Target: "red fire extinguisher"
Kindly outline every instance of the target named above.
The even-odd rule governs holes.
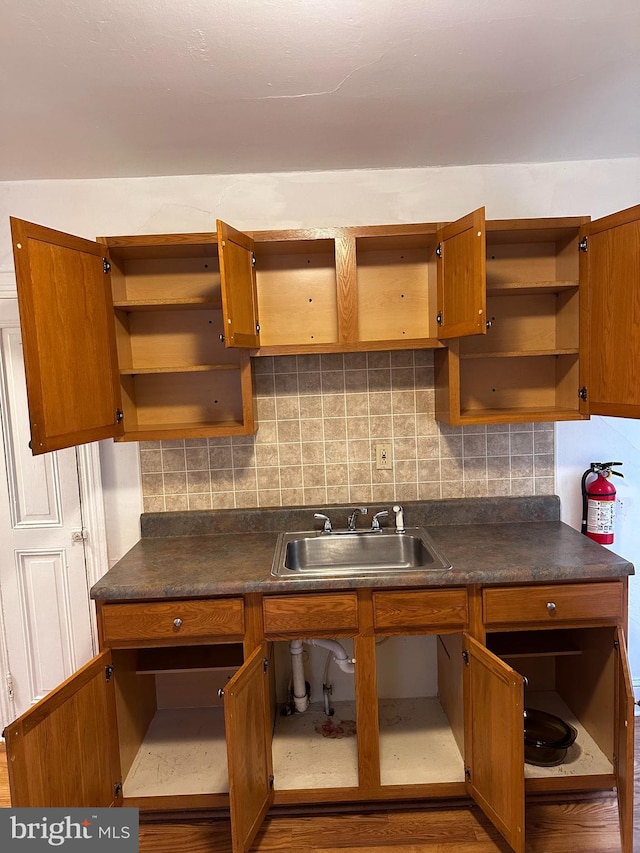
[[[616,490],[609,478],[613,475],[624,477],[620,472],[613,470],[613,466],[621,466],[622,462],[592,462],[589,469],[583,473],[581,484],[582,488],[583,508],[581,532],[601,544],[612,544],[614,540],[614,527]],[[587,484],[587,478],[593,474],[597,476]]]

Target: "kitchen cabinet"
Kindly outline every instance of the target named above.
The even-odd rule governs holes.
[[[487,634],[485,645],[468,636],[465,641],[467,692],[469,696],[465,734],[470,746],[467,763],[470,792],[517,853],[524,851],[525,837],[524,806],[527,793],[553,793],[616,788],[618,799],[622,851],[632,851],[633,817],[631,804],[633,769],[633,695],[622,630],[612,625],[607,627],[569,628],[552,632],[541,629],[522,631],[518,625],[507,631]],[[579,734],[560,766],[542,767],[524,763],[522,712],[526,706],[551,713],[572,725]],[[501,767],[499,780],[491,769]]]
[[[640,270],[640,205],[591,223],[585,217],[486,221],[486,261],[487,335],[452,339],[447,350],[435,351],[436,385],[436,418],[453,425],[540,421],[575,420],[598,414],[639,417],[640,405],[634,368],[640,343],[636,330],[639,310],[633,284]]]
[[[633,696],[622,627],[626,620],[626,583],[625,579],[463,587],[383,588],[201,598],[178,601],[106,601],[99,604],[101,655],[5,730],[13,805],[134,805],[149,813],[230,808],[234,853],[247,850],[270,805],[305,805],[473,797],[517,852],[524,850],[526,796],[540,793],[561,798],[578,791],[617,790],[623,853],[631,853],[633,782]],[[273,650],[289,639],[338,638],[356,660],[351,738],[324,737],[315,719],[305,714],[282,717],[276,698]],[[528,705],[559,715],[578,729],[578,739],[566,762],[557,767],[538,767],[524,763],[523,710]],[[387,686],[403,654],[412,661],[412,679],[408,689]],[[294,743],[283,751],[294,759],[283,761],[281,744]],[[45,743],[53,764],[42,761]],[[158,772],[168,762],[170,773]]]
[[[448,351],[436,354],[436,417],[452,424],[577,419],[583,416],[580,410],[580,288],[579,259],[580,230],[586,219],[567,219],[491,221],[486,222],[486,335],[451,340]]]
[[[440,338],[481,333],[485,331],[484,258],[484,209],[480,209],[447,226],[428,224],[251,232],[245,235],[218,221],[223,300],[226,312],[227,344],[231,347],[253,347],[256,355],[441,347]]]
[[[640,390],[638,386],[636,367],[638,360],[638,332],[640,317],[640,205],[583,225],[580,238],[586,251],[581,255],[583,266],[581,276],[587,283],[587,298],[584,313],[582,363],[585,377],[581,384],[586,388],[583,409],[591,414],[640,418]]]
[[[102,238],[96,243],[26,222],[11,219],[30,416],[33,453],[39,453],[110,437],[120,440],[148,440],[253,433],[254,425],[250,359],[246,352],[225,348],[219,265],[216,234],[185,234]]]
[[[626,620],[625,585],[617,580],[584,583],[490,586],[472,590],[468,600],[466,589],[360,590],[358,624],[348,623],[336,612],[334,626],[324,618],[314,626],[312,605],[307,610],[313,624],[303,624],[303,595],[266,597],[262,609],[269,611],[272,597],[278,613],[300,613],[300,624],[291,625],[290,616],[274,623],[266,638],[314,636],[314,631],[352,637],[356,662],[355,709],[357,744],[347,738],[332,742],[331,772],[288,777],[290,766],[274,761],[275,804],[405,799],[472,796],[517,852],[525,850],[525,797],[535,794],[567,796],[570,792],[617,788],[621,825],[622,851],[631,851],[631,806],[633,739],[633,697],[621,626]],[[524,761],[523,716],[525,706],[546,710],[570,722],[579,731],[576,745],[565,763],[552,767],[532,766]],[[296,744],[300,766],[307,768],[318,760],[322,738],[312,739],[320,724],[303,727],[304,715],[294,715],[295,741],[286,735],[287,717],[276,725],[273,754],[280,755],[279,735]],[[389,672],[396,672],[403,653],[411,658],[413,682],[409,692],[387,687]],[[344,727],[343,709],[334,722]]]
[[[231,598],[109,604],[98,610],[102,653],[5,730],[13,805],[90,806],[126,805],[149,811],[231,809],[234,853],[248,849],[272,800],[268,716],[268,672],[266,650],[255,629],[250,597],[245,609],[242,598]],[[44,755],[52,755],[54,763],[49,767]]]
[[[640,210],[640,205],[591,223],[587,217],[486,221],[483,207],[453,223],[243,232],[218,221],[216,233],[101,238],[98,243],[11,219],[34,454],[108,437],[122,441],[251,434],[254,430],[250,356],[424,348],[434,348],[436,419],[454,425],[583,419],[592,414],[640,417],[640,398],[634,368],[637,359],[640,306],[633,284],[640,268]]]

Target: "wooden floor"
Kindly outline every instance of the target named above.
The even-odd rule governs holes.
[[[407,810],[390,810],[361,814],[337,814],[312,817],[275,816],[267,818],[250,853],[509,853],[510,849],[476,806],[451,809]],[[553,805],[538,804],[527,809],[527,853],[620,853],[617,807],[614,798]],[[230,835],[227,821],[140,824],[140,852],[148,853],[230,853]],[[634,851],[640,853],[640,723],[636,723],[636,809]],[[10,806],[5,760],[0,759],[0,807]],[[0,745],[0,756],[4,757],[4,747]]]

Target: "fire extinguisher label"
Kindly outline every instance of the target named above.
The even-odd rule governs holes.
[[[614,530],[615,508],[615,501],[599,501],[590,499],[588,502],[587,525],[587,532],[602,535],[613,534]]]

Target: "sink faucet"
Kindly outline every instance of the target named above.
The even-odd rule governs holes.
[[[377,512],[374,516],[372,520],[371,529],[374,531],[378,531],[381,529],[379,519],[382,517],[388,516],[388,510],[384,510]]]
[[[315,512],[313,517],[324,521],[323,529],[325,533],[332,533],[332,526],[330,518],[325,514]]]
[[[358,507],[353,510],[349,517],[347,527],[347,531],[356,531],[356,519],[358,514],[367,515],[368,513],[368,507]]]

